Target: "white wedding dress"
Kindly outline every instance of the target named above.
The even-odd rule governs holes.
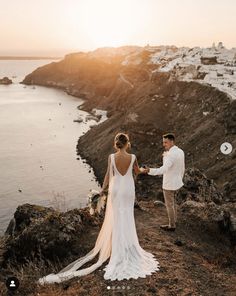
[[[99,267],[110,257],[110,260],[103,270],[105,271],[104,276],[104,280],[119,280],[142,277],[143,278],[152,273],[159,270],[159,263],[154,255],[144,250],[139,244],[135,225],[134,214],[135,188],[133,174],[133,166],[135,159],[135,155],[131,153],[131,162],[125,175],[120,174],[116,167],[114,154],[111,154],[110,170],[109,175],[109,185],[106,209],[103,223],[94,247],[91,251],[84,256],[74,261],[56,274],[50,274],[38,280],[40,284],[57,282],[58,283],[70,279],[74,277],[78,277],[89,274]],[[98,261],[89,267],[81,269],[78,269],[87,262],[93,259],[99,253]]]

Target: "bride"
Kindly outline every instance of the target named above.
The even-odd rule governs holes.
[[[130,144],[128,135],[123,133],[118,133],[115,137],[114,142],[114,146],[118,152],[109,155],[108,160],[108,165],[102,188],[101,196],[108,185],[108,193],[107,202],[104,220],[96,241],[94,248],[84,256],[74,261],[56,274],[53,273],[39,279],[40,284],[57,282],[58,283],[75,277],[79,277],[91,273],[99,267],[109,258],[110,258],[108,263],[103,270],[105,271],[104,276],[104,280],[119,280],[142,277],[143,278],[152,273],[159,270],[160,266],[154,255],[144,250],[139,244],[135,225],[134,214],[135,188],[133,174],[133,169],[135,174],[145,173],[145,169],[139,167],[135,154],[128,154],[126,149],[130,148]],[[87,262],[92,260],[99,253],[98,261],[89,267],[81,269],[78,269]]]

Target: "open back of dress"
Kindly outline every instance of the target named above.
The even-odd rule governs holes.
[[[135,155],[131,153],[131,162],[125,175],[120,174],[116,166],[114,154],[111,154],[111,158],[109,176],[109,185],[106,209],[103,223],[94,247],[91,251],[84,256],[74,261],[60,271],[56,274],[50,274],[38,280],[40,284],[45,283],[61,282],[70,279],[74,277],[78,277],[89,274],[99,267],[110,257],[108,264],[104,267],[104,279],[117,280],[128,279],[132,278],[145,277],[155,271],[159,270],[159,263],[154,255],[144,250],[139,244],[135,225],[134,214],[135,190],[135,186],[132,171],[135,159]],[[82,269],[78,269],[87,262],[92,260],[99,252],[98,261],[89,267]]]

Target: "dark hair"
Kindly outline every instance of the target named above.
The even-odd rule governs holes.
[[[164,134],[163,137],[163,138],[168,139],[172,141],[175,141],[175,135],[172,133],[166,133],[168,134]]]
[[[114,143],[115,148],[121,149],[129,142],[129,138],[127,134],[123,133],[119,133],[115,136]]]

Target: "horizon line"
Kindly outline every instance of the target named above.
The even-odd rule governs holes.
[[[110,48],[134,47],[144,47],[142,48],[149,47],[170,47],[185,48],[183,47],[189,48],[193,48],[197,47],[202,48],[210,48],[213,46],[213,42],[211,46],[197,46],[199,45],[191,46],[185,46],[183,45],[179,46],[172,44],[166,44],[152,45],[147,43],[146,45],[134,45],[130,44],[117,46],[102,46],[92,49],[73,49],[69,50],[65,53],[59,56],[57,55],[42,55],[36,54],[38,55],[30,54],[27,55],[23,53],[22,54],[16,54],[8,55],[0,54],[0,60],[14,60],[18,59],[25,60],[30,59],[28,60],[37,59],[61,59],[65,57],[67,55],[73,53],[84,52],[88,52],[95,51],[99,49]],[[236,49],[236,46],[233,46],[230,48],[223,45],[225,49]],[[216,48],[220,42],[215,43],[214,41]]]
[[[26,56],[14,55],[0,55],[0,60],[13,60],[18,59],[16,60],[23,59],[21,60],[31,59],[29,60],[34,59],[34,60],[37,59],[60,59],[64,57],[52,56],[44,56],[36,55],[38,56],[30,55]]]

